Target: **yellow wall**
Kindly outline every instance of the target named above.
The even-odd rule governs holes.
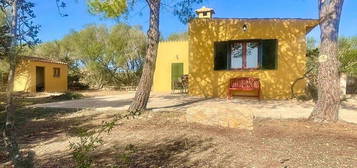
[[[59,64],[42,62],[26,60],[22,60],[17,66],[17,68],[15,76],[15,82],[14,89],[15,91],[36,92],[36,67],[44,67],[45,69],[45,92],[63,92],[67,91],[67,83],[68,69],[67,65],[63,64]],[[53,68],[60,68],[60,77],[54,77],[53,74]]]
[[[186,41],[165,41],[159,43],[157,59],[156,64],[156,69],[154,74],[153,91],[158,92],[170,92],[171,90],[171,64],[174,63],[183,63],[184,65],[184,74],[188,74],[188,42]]]
[[[276,19],[195,19],[190,22],[189,29],[189,70],[190,74],[189,87],[189,94],[210,97],[227,97],[227,92],[228,82],[230,78],[241,77],[256,77],[261,80],[262,90],[262,98],[273,99],[282,99],[289,98],[291,94],[290,88],[293,81],[304,74],[306,65],[306,40],[305,36],[307,31],[318,24],[318,20],[284,19],[286,20]],[[278,61],[276,70],[226,70],[214,71],[214,42],[220,41],[239,40],[244,39],[278,39]],[[304,94],[305,83],[303,80],[294,89],[297,93]],[[249,29],[245,32],[241,29],[245,23]]]

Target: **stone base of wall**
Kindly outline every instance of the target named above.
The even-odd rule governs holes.
[[[236,128],[252,130],[253,128],[253,114],[248,109],[238,108],[239,105],[225,102],[224,104],[219,102],[215,103],[212,103],[208,105],[199,105],[194,107],[188,108],[185,117],[186,121],[190,122],[194,122],[206,125],[217,126],[223,127]]]

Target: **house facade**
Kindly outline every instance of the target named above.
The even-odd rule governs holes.
[[[188,41],[167,41],[165,42],[160,42],[159,44],[156,64],[156,68],[154,76],[153,87],[153,91],[158,92],[170,92],[173,88],[173,82],[183,75],[189,73]]]
[[[213,18],[214,10],[209,8],[203,8],[196,11],[199,17],[192,20],[189,24],[188,56],[186,55],[188,59],[189,91],[190,95],[210,97],[226,97],[230,78],[245,77],[250,77],[259,78],[261,85],[261,98],[266,99],[285,99],[291,97],[291,87],[294,81],[304,75],[306,68],[306,34],[320,22],[314,19],[289,19],[273,18],[269,19],[233,18]],[[159,62],[160,58],[170,56],[177,54],[172,45],[164,54],[159,47],[158,56],[158,61],[155,67],[159,67],[163,64],[171,64],[174,62]],[[155,92],[158,83],[169,86],[170,82],[176,79],[170,78],[155,78],[161,72],[157,70],[155,73],[154,90]],[[301,80],[293,87],[295,94],[304,94],[305,90],[305,82]],[[249,92],[239,93],[242,94],[256,94]]]
[[[23,57],[20,61],[17,67],[15,75],[14,87],[14,91],[35,92],[63,92],[67,91],[67,87],[68,67],[66,63],[61,62],[42,58],[32,57]]]

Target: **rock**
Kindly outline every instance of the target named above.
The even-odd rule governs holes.
[[[252,130],[253,128],[253,116],[251,111],[250,113],[246,107],[240,107],[239,104],[235,104],[226,102],[222,103],[216,102],[218,103],[211,103],[208,105],[199,105],[187,109],[185,116],[186,121],[190,122],[194,122],[206,125],[226,127],[233,128],[238,128]]]

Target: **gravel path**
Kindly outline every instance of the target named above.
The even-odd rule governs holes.
[[[314,103],[310,101],[306,102],[291,100],[263,100],[259,101],[254,99],[242,98],[236,98],[232,100],[220,99],[216,98],[208,99],[177,94],[163,94],[153,93],[148,104],[148,108],[154,111],[162,111],[173,110],[184,111],[189,107],[215,103],[219,105],[226,106],[225,102],[233,102],[233,104],[241,107],[242,108],[251,110],[254,116],[257,117],[279,119],[302,118],[307,118],[310,114],[314,106]],[[68,108],[95,109],[100,111],[111,110],[126,110],[129,106],[131,101],[134,96],[134,93],[123,93],[121,94],[81,99],[43,104],[38,104],[30,107]],[[340,114],[340,118],[346,122],[357,123],[357,98],[355,97],[342,103]]]

